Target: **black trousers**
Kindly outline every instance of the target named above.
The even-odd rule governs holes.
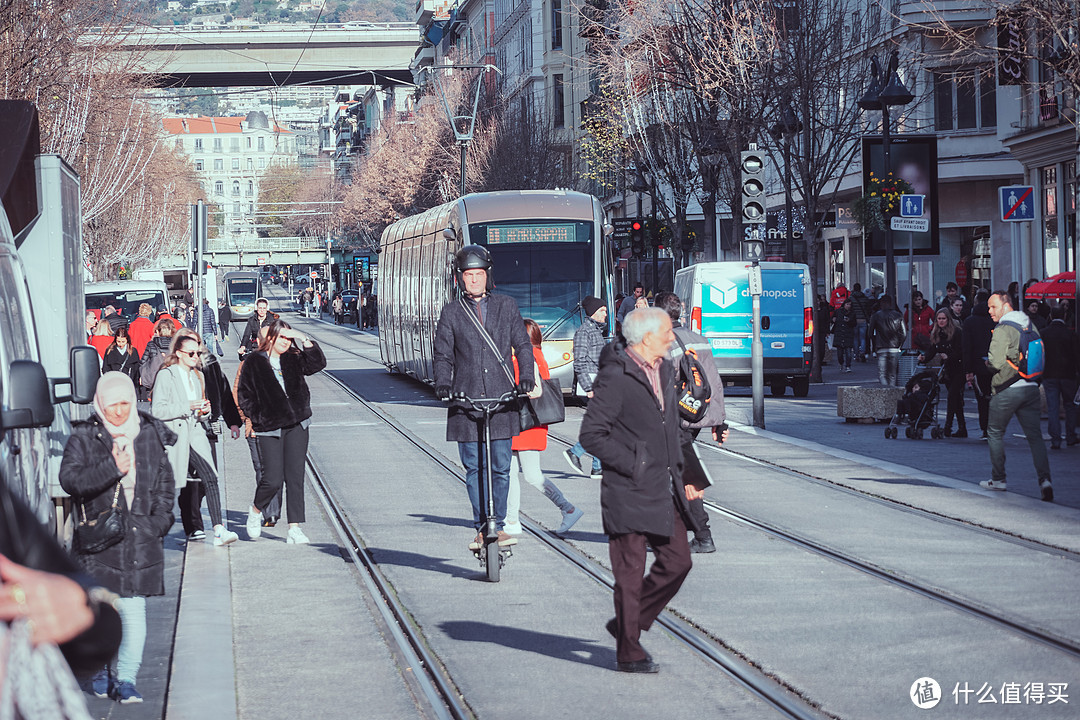
[[[200,479],[188,483],[178,492],[178,502],[182,524],[186,535],[190,535],[194,531],[204,529],[201,513],[202,500],[206,498],[208,509],[213,525],[222,524],[222,514],[220,490],[215,470],[209,462],[193,451],[189,452],[189,474]],[[211,443],[212,450],[216,450],[216,445]]]
[[[677,593],[692,567],[692,563],[686,529],[677,505],[674,509],[674,524],[673,535],[669,537],[632,533],[609,536],[609,552],[614,580],[614,600],[617,635],[617,662],[631,662],[645,659],[646,653],[640,643],[640,632],[648,630],[667,604]],[[645,566],[647,557],[646,542],[653,548],[654,562],[645,576]]]
[[[284,485],[286,489],[287,522],[292,523],[301,523],[305,521],[304,481],[308,440],[308,430],[300,425],[281,429],[281,437],[258,435],[256,439],[262,464],[262,476],[256,489],[253,505],[263,512]]]
[[[695,429],[685,436],[682,446],[684,463],[683,479],[685,484],[705,487],[708,478],[694,449],[694,441],[700,430]],[[704,507],[703,499],[698,499],[689,502],[689,512],[691,525],[696,537],[711,537],[708,514]]]

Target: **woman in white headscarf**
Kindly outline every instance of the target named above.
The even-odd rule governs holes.
[[[61,486],[74,498],[77,519],[97,517],[115,502],[123,514],[125,530],[123,540],[99,552],[78,555],[83,567],[109,590],[120,596],[116,603],[123,626],[123,637],[112,676],[106,667],[91,679],[94,695],[109,696],[125,704],[143,701],[134,684],[141,662],[146,633],[146,596],[163,595],[164,537],[173,525],[174,481],[165,448],[175,442],[175,434],[150,415],[137,411],[135,389],[130,377],[120,372],[107,372],[99,379],[93,405],[95,411],[88,420],[76,423],[64,453],[59,476]]]

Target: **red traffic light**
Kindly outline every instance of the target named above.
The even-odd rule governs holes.
[[[632,230],[636,231],[640,231],[642,228],[642,223],[638,221],[634,221],[632,224]]]

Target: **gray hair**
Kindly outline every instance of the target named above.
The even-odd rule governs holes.
[[[642,343],[646,334],[659,332],[665,320],[669,320],[669,316],[664,310],[653,307],[636,309],[628,313],[622,323],[622,332],[624,337],[629,345],[636,345]]]

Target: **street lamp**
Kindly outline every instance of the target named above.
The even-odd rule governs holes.
[[[463,64],[454,65],[433,66],[427,69],[432,73],[437,93],[441,100],[457,144],[460,150],[460,195],[464,196],[466,185],[466,159],[467,147],[473,139],[480,95],[483,86],[482,77],[487,71],[492,70],[500,74],[502,73],[496,66],[488,64]],[[480,71],[470,105],[468,87],[464,89],[456,108],[451,108],[446,88],[436,70],[445,70],[451,72],[456,69],[460,70],[471,69]]]
[[[783,139],[784,143],[783,150],[785,190],[785,210],[786,254],[788,262],[795,262],[793,233],[794,229],[792,199],[792,188],[790,148],[793,143],[795,135],[803,130],[803,125],[795,113],[789,102],[784,102],[779,121],[770,128],[770,135],[778,142]]]
[[[904,85],[897,74],[899,55],[895,49],[890,55],[886,72],[882,74],[880,64],[876,57],[871,57],[871,80],[868,92],[857,102],[860,108],[867,111],[881,110],[882,116],[882,145],[885,177],[891,172],[890,152],[891,148],[891,125],[889,107],[906,105],[915,98]],[[894,259],[894,248],[891,226],[885,229],[886,235],[886,285],[885,292],[896,300],[896,273]]]

